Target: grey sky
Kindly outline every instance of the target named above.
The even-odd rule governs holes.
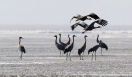
[[[132,25],[132,4],[132,0],[0,0],[0,26],[2,26],[1,28],[16,28],[30,29],[31,27],[35,28],[42,27],[46,29],[50,29],[51,26],[50,27],[46,25],[53,25],[54,25],[53,30],[56,26],[57,27],[64,25],[63,28],[67,28],[67,30],[70,26],[70,18],[71,20],[72,16],[78,14],[85,15],[90,13],[93,12],[100,16],[100,18],[102,18],[108,20],[110,26],[111,25]],[[74,20],[71,22],[74,23]],[[69,25],[69,26],[66,27],[66,25]],[[88,22],[90,21],[86,21]],[[89,24],[91,23],[87,23]]]

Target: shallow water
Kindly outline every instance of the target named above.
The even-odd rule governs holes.
[[[65,55],[63,53],[63,57],[58,57],[60,56],[60,52],[55,46],[55,39],[54,35],[58,35],[60,33],[50,33],[30,32],[15,32],[9,31],[11,32],[0,32],[0,74],[3,75],[19,75],[34,76],[38,76],[42,75],[47,76],[132,76],[132,59],[131,61],[132,53],[132,40],[131,34],[109,34],[105,33],[101,34],[100,32],[100,37],[99,39],[106,43],[108,45],[109,49],[108,51],[103,50],[103,56],[99,55],[101,54],[100,49],[101,51],[100,47],[97,52],[97,60],[91,60],[91,55],[92,54],[88,55],[88,49],[95,45],[97,45],[96,40],[97,33],[86,33],[87,36],[88,34],[87,41],[87,47],[85,51],[84,58],[84,60],[78,60],[80,59],[77,53],[78,48],[84,43],[84,35],[86,34],[76,33],[70,33],[70,38],[74,34],[77,36],[75,39],[74,47],[71,53],[71,61],[66,61]],[[18,39],[19,35],[23,37],[21,44],[25,47],[26,51],[26,54],[23,54],[23,58],[22,60],[19,58],[20,54],[20,52],[17,47],[18,43]],[[62,33],[62,39],[63,43],[68,41],[67,33]]]

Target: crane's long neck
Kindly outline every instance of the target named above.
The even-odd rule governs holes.
[[[60,34],[59,41],[60,43],[61,41],[61,36]]]
[[[19,41],[19,45],[21,41],[21,40],[20,38]]]
[[[86,43],[86,36],[85,38],[85,45]]]
[[[57,43],[57,38],[56,36],[55,43],[56,45]]]
[[[97,39],[97,43],[99,43],[99,38],[98,40],[99,36],[98,34]]]
[[[73,45],[74,43],[74,35],[73,37]]]
[[[70,37],[68,35],[69,41],[70,43]]]

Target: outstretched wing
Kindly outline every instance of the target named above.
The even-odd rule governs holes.
[[[78,25],[78,23],[76,23],[71,26],[72,32]]]
[[[89,13],[91,14],[86,15],[96,20],[99,19],[100,19],[100,17],[94,13]]]
[[[78,25],[84,28],[88,27],[88,26],[85,22],[81,21],[78,21],[78,22],[72,25],[71,28],[73,31]]]
[[[70,19],[70,24],[71,22],[75,17],[77,19],[81,17],[82,16],[78,14],[74,16],[73,16],[71,20]]]
[[[100,25],[105,26],[108,24],[108,21],[107,21],[103,19],[98,19],[97,18],[96,23]]]

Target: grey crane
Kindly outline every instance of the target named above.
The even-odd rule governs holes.
[[[84,52],[86,48],[86,37],[88,37],[86,34],[84,37],[85,41],[83,45],[78,49],[78,53],[80,57],[80,61],[81,59],[81,55],[83,51],[82,61],[83,60]]]
[[[60,38],[59,36],[59,43],[65,47],[67,46],[67,44],[62,42],[61,39],[61,34],[59,34]]]
[[[83,16],[78,14],[74,16],[73,16],[71,20],[70,19],[70,24],[71,22],[74,18],[78,19],[76,21],[80,20],[85,21],[86,19],[91,20],[91,18],[86,17],[88,16]]]
[[[73,18],[69,21],[71,22],[71,20],[75,19],[74,18],[78,19],[75,21],[82,20],[80,21],[85,21],[86,19],[91,20],[92,17],[94,19],[96,20],[101,18],[96,14],[94,13],[90,13],[90,14],[83,16],[78,14],[72,17]],[[90,17],[91,17],[91,18],[87,18]]]
[[[104,49],[108,50],[108,46],[103,42],[102,41],[102,40],[99,41],[98,37],[99,39],[99,35],[97,35],[97,44],[98,42],[101,48],[101,56],[102,54],[102,48],[106,48]]]
[[[96,53],[97,49],[101,46],[100,45],[96,45],[92,47],[88,50],[88,55],[89,55],[91,51],[92,53],[92,61],[93,59],[93,53],[95,53],[95,61],[96,59]]]
[[[82,21],[79,21],[72,25],[71,28],[73,31],[78,25],[84,28],[84,32],[81,33],[84,33],[87,31],[90,31],[97,28],[102,28],[100,26],[96,27],[94,27],[94,24],[97,23],[104,26],[107,25],[107,21],[102,19],[99,19],[93,22],[89,25]]]
[[[25,46],[23,46],[19,43],[22,41],[20,40],[24,38],[20,37],[19,36],[19,41],[18,48],[21,52],[21,56],[20,57],[22,61],[22,54],[25,53],[26,53],[26,51],[24,47]]]
[[[57,42],[57,35],[53,36],[56,37],[55,42],[55,44],[58,49],[59,51],[60,49],[60,58],[61,56],[61,51],[64,51],[65,47]]]
[[[74,37],[75,37],[77,36],[73,35],[73,42],[65,47],[64,54],[67,53],[66,56],[66,61],[68,57],[68,53],[69,51],[69,56],[71,61],[71,57],[70,54],[74,46]]]
[[[68,36],[69,40],[67,41],[66,45],[69,45],[71,40],[70,37],[69,33]]]

